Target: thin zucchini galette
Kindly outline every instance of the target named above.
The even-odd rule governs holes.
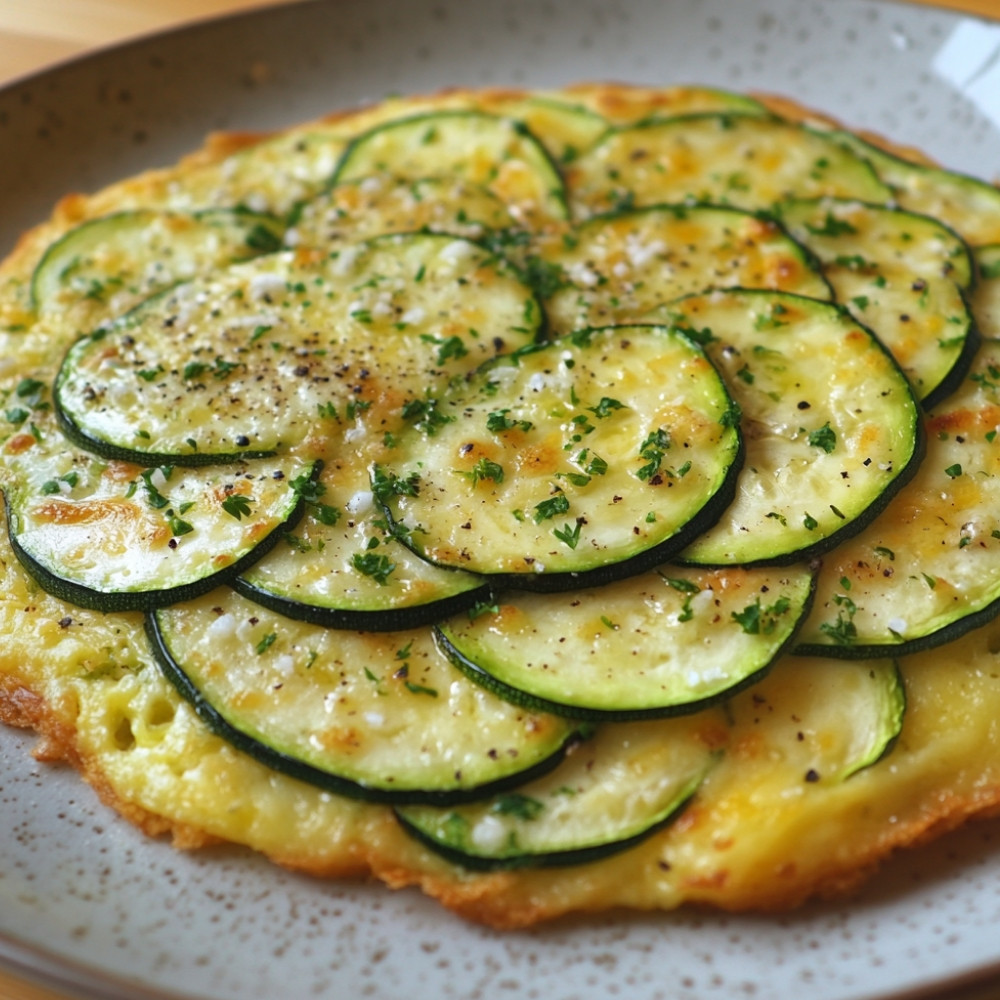
[[[788,106],[708,89],[584,85],[556,92],[466,91],[402,99],[257,138],[217,136],[180,164],[63,200],[0,266],[0,720],[39,731],[39,757],[72,761],[108,803],[150,834],[170,834],[180,848],[232,841],[315,876],[373,875],[394,887],[417,885],[468,918],[507,928],[606,907],[773,909],[852,889],[894,850],[1000,808],[1000,512],[1000,190],[911,159]]]

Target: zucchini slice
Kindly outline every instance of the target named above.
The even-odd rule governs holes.
[[[1000,338],[1000,245],[979,248],[975,254],[978,274],[980,279],[972,295],[972,309],[980,329],[987,337]]]
[[[660,203],[705,202],[728,205],[750,210],[766,209],[792,197],[840,196],[879,203],[889,201],[890,190],[879,180],[868,161],[855,155],[828,135],[780,119],[745,113],[687,115],[650,121],[612,131],[599,145],[567,167],[566,177],[574,217]]]
[[[715,288],[735,286],[789,291],[821,299],[831,299],[830,287],[815,268],[812,259],[775,221],[740,210],[702,205],[661,205],[593,217],[574,230],[570,239],[548,240],[541,245],[541,258],[561,275],[561,287],[544,303],[551,328],[561,334],[585,327],[636,321],[657,306],[687,294]]]
[[[337,185],[301,206],[292,226],[285,235],[287,245],[297,247],[318,247],[328,252],[384,233],[425,231],[451,234],[469,239],[480,239],[489,231],[511,227],[514,221],[502,201],[485,189],[460,180],[427,178],[409,182],[379,175]]]
[[[900,157],[848,132],[839,130],[829,133],[835,141],[871,163],[878,176],[891,188],[893,200],[905,209],[933,217],[955,230],[969,244],[976,246],[1000,242],[1000,189],[980,179]]]
[[[486,188],[499,197],[520,222],[563,219],[567,214],[562,178],[547,150],[522,122],[470,109],[417,114],[378,125],[354,139],[345,151],[333,177],[336,184],[379,174],[410,180],[439,176],[458,178]]]
[[[735,568],[711,570],[663,566],[635,578],[575,593],[550,595],[506,594],[493,604],[443,622],[437,632],[452,661],[470,677],[515,703],[575,718],[619,721],[691,713],[762,678],[793,636],[812,599],[814,572],[806,567],[777,570]]]
[[[134,210],[115,213],[83,222],[50,245],[34,270],[30,288],[33,306],[51,322],[72,323],[76,332],[87,330],[122,314],[153,294],[209,270],[280,249],[284,226],[274,217],[246,211],[214,210],[192,213]]]
[[[482,110],[497,114],[523,122],[545,147],[557,164],[569,163],[590,148],[602,137],[609,127],[608,120],[592,109],[559,98],[542,95],[523,98],[505,96],[502,92],[495,97],[489,94],[485,95],[481,103]]]
[[[240,593],[287,616],[331,627],[370,630],[396,630],[430,623],[467,608],[485,596],[485,584],[479,577],[457,570],[441,569],[421,559],[387,533],[386,523],[372,493],[367,470],[362,463],[348,461],[325,465],[318,484],[322,493],[313,504],[308,505],[305,517],[286,536],[286,541],[231,582]]]
[[[54,432],[9,460],[16,483],[4,489],[10,542],[22,563],[45,589],[74,604],[105,611],[143,610],[203,594],[236,574],[267,552],[303,511],[299,487],[309,482],[314,470],[299,461],[268,459],[209,469],[145,468],[101,461],[90,454],[69,450]]]
[[[565,589],[607,582],[657,565],[713,522],[730,499],[743,448],[731,400],[717,372],[697,344],[676,329],[653,326],[624,326],[587,330],[495,360],[436,400],[444,422],[430,436],[417,425],[403,432],[390,456],[373,470],[374,489],[398,535],[422,557],[434,563],[502,579],[524,589]]]
[[[726,728],[720,713],[708,712],[693,718],[601,727],[595,737],[574,747],[561,766],[543,778],[487,801],[446,809],[423,806],[398,807],[395,812],[405,831],[454,863],[476,871],[581,864],[624,850],[659,831],[682,813],[718,759],[714,747]]]
[[[971,253],[965,243],[949,228],[929,217],[886,207],[832,199],[788,202],[780,208],[780,217],[794,237],[815,253],[840,302],[859,320],[875,332],[903,368],[925,408],[931,408],[952,391],[965,375],[978,345],[977,331],[963,293],[969,289],[974,275]]]
[[[875,337],[836,305],[793,295],[755,290],[733,290],[686,298],[653,314],[695,331],[726,379],[742,412],[747,454],[734,505],[681,555],[682,562],[704,565],[786,564],[815,556],[865,527],[914,473],[922,453],[923,438],[918,406],[905,376]]]
[[[358,412],[373,428],[406,397],[465,373],[502,350],[516,349],[536,340],[542,312],[532,292],[505,262],[474,243],[440,234],[409,234],[383,237],[330,254],[286,251],[225,269],[175,288],[78,341],[67,353],[55,382],[54,397],[65,431],[73,440],[105,456],[150,464],[206,464],[239,455],[262,455],[302,445],[316,429],[318,418],[332,413],[338,421],[324,423],[324,436],[337,432],[334,424],[345,417],[344,430]]]
[[[770,116],[769,112],[761,102],[749,96],[717,88],[694,85],[678,85],[660,88],[645,88],[632,85],[619,88],[587,84],[577,84],[562,92],[562,99],[568,99],[600,115],[616,126],[631,125],[645,120],[711,112],[736,112]]]
[[[341,794],[380,802],[444,804],[481,798],[554,767],[579,732],[568,721],[514,707],[460,676],[436,647],[431,631],[362,633],[328,629],[286,619],[230,592],[219,591],[147,616],[147,630],[163,670],[211,728],[241,750],[281,772]]]
[[[906,713],[905,679],[895,660],[883,659],[852,663],[840,660],[785,657],[761,683],[735,697],[726,707],[732,726],[729,745],[734,749],[710,778],[738,786],[762,808],[772,794],[787,797],[791,789],[837,785],[889,756],[901,733]],[[740,794],[726,790],[733,808],[738,810]]]
[[[173,177],[165,200],[171,208],[191,210],[214,206],[240,207],[251,211],[271,213],[283,218],[294,214],[299,203],[317,195],[326,188],[349,141],[349,133],[342,123],[334,122],[290,131],[264,138],[217,161],[191,167]]]
[[[992,619],[1000,610],[1000,514],[996,501],[1000,480],[1000,340],[986,341],[969,375],[958,390],[927,417],[927,455],[915,477],[867,530],[833,553],[820,574],[814,608],[798,639],[798,652],[851,658],[906,654],[951,641],[972,628]]]

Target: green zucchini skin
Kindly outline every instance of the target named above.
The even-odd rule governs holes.
[[[684,203],[652,205],[593,216],[574,228],[568,245],[562,236],[540,241],[539,256],[562,277],[558,287],[544,301],[550,325],[560,335],[582,328],[641,321],[657,307],[687,295],[719,288],[741,287],[785,291],[828,301],[834,294],[812,252],[786,232],[777,219],[729,206]]]
[[[695,718],[603,726],[593,739],[577,746],[558,769],[506,796],[494,796],[490,800],[449,810],[415,807],[397,807],[396,816],[406,832],[453,863],[472,870],[499,871],[528,867],[554,867],[581,864],[624,851],[653,835],[679,817],[718,762],[720,754],[712,748],[712,737],[725,727],[721,712],[709,711]]]
[[[925,410],[932,409],[958,387],[967,372],[981,340],[968,298],[977,277],[970,248],[958,234],[936,219],[899,208],[826,198],[788,202],[779,207],[780,217],[793,236],[812,251],[844,307],[879,336],[911,380]]]
[[[870,163],[824,133],[771,116],[735,112],[690,114],[650,120],[614,130],[600,143],[567,168],[567,185],[574,217],[580,219],[621,206],[640,207],[654,203],[691,201],[730,205],[751,211],[766,210],[791,197],[838,196],[882,203],[891,197],[890,189],[880,181]],[[765,152],[781,162],[776,165],[746,158],[745,148]],[[688,166],[675,174],[659,167],[677,157]]]
[[[145,617],[145,629],[153,654],[165,676],[191,705],[202,721],[215,733],[236,749],[278,772],[333,793],[357,800],[390,805],[403,804],[446,806],[473,801],[517,787],[525,781],[544,774],[558,766],[573,740],[568,740],[557,754],[528,770],[474,789],[453,791],[413,790],[394,792],[352,781],[315,767],[250,737],[227,721],[205,698],[172,657],[159,629],[155,615]]]
[[[282,595],[239,574],[228,582],[237,593],[271,610],[290,618],[333,629],[391,632],[431,625],[443,619],[466,611],[487,598],[490,593],[490,585],[484,582],[476,587],[448,597],[434,599],[422,604],[406,604],[393,607],[369,610],[336,606],[326,606]]]
[[[174,288],[75,343],[64,356],[52,393],[67,436],[102,455],[145,464],[203,465],[231,460],[233,452],[253,458],[301,448],[329,412],[328,433],[347,433],[340,416],[362,406],[362,423],[393,419],[391,397],[425,392],[469,371],[498,353],[536,342],[544,315],[536,298],[510,265],[481,245],[445,234],[388,234],[331,254],[283,252],[232,266]]]
[[[166,676],[214,733],[265,765],[336,794],[387,804],[448,805],[476,801],[549,772],[589,730],[550,716],[523,712],[477,691],[448,665],[425,630],[390,633],[351,633],[285,621],[234,594],[218,591],[193,602],[147,613],[144,626],[155,658]],[[223,637],[186,632],[188,625],[227,618],[236,631]],[[420,753],[407,755],[395,749],[418,731],[425,745]],[[248,624],[253,628],[250,640],[240,631]]]
[[[852,780],[889,758],[903,731],[908,705],[905,671],[895,659],[884,658],[850,662],[836,659],[788,656],[756,687],[739,694],[727,704],[726,711],[736,739],[750,731],[759,739],[760,764],[756,778],[766,787],[769,779],[831,786]],[[722,777],[721,770],[737,764],[725,779],[739,781],[737,757],[726,757],[710,780]]]
[[[164,451],[148,451],[138,452],[132,448],[114,444],[85,430],[60,404],[56,392],[54,409],[60,430],[68,441],[78,447],[109,460],[152,466],[179,465],[192,469],[231,464],[243,461],[271,458],[278,454],[275,449],[258,449],[248,448],[244,450],[207,453],[193,451],[186,454]]]
[[[24,567],[43,589],[61,599],[85,608],[110,613],[129,611],[145,611],[196,598],[232,580],[273,548],[281,539],[284,529],[293,527],[304,511],[304,503],[300,500],[286,522],[258,543],[256,547],[224,568],[183,585],[163,589],[153,588],[137,591],[97,591],[61,576],[34,558],[19,542],[15,525],[16,516],[4,491],[5,510],[8,526],[8,536],[13,550]]]
[[[584,105],[553,97],[543,96],[532,96],[527,98],[501,99],[489,110],[521,121],[547,150],[554,162],[560,166],[571,162],[597,142],[609,128],[609,122],[604,116]]]
[[[670,810],[639,832],[627,837],[593,846],[533,853],[522,853],[501,858],[479,855],[447,845],[426,831],[398,807],[394,811],[395,817],[406,833],[432,851],[451,863],[471,871],[490,872],[547,867],[566,867],[586,864],[624,852],[640,844],[676,821],[696,796],[699,783],[693,783]]]
[[[996,515],[995,482],[1000,340],[987,340],[962,386],[927,417],[927,455],[915,477],[886,508],[883,516],[833,554],[820,574],[816,603],[800,634],[795,652],[854,660],[915,653],[957,639],[967,631],[993,620],[1000,611],[1000,579],[995,558],[1000,548],[1000,521]]]
[[[654,316],[697,332],[721,372],[753,433],[747,433],[747,453],[734,507],[675,559],[682,564],[706,566],[780,566],[815,559],[868,525],[918,470],[926,444],[920,408],[907,379],[879,339],[841,306],[790,294],[754,289],[732,289],[685,297],[655,311]],[[866,399],[866,407],[838,405],[830,399]],[[831,397],[830,378],[843,379]],[[819,351],[829,367],[816,365]]]
[[[444,233],[471,240],[481,240],[493,231],[511,229],[516,224],[502,201],[487,190],[476,185],[432,177],[414,181],[375,176],[336,185],[324,194],[304,203],[299,210],[294,225],[285,235],[286,246],[297,248],[315,247],[327,252],[383,234],[418,231]]]
[[[953,228],[973,247],[1000,242],[1000,190],[983,180],[959,172],[919,163],[876,146],[861,137],[842,130],[828,132],[835,141],[868,161],[879,176],[891,189],[894,201],[904,208],[936,218]]]
[[[104,298],[114,290],[123,291],[131,307],[182,280],[194,269],[206,270],[280,249],[284,226],[276,217],[239,208],[229,209],[208,209],[189,213],[145,210],[125,210],[86,221],[49,246],[31,275],[30,296],[33,307],[40,312],[60,312],[87,302],[93,305],[87,316],[93,326],[116,315]],[[144,264],[155,269],[151,278],[140,273]],[[178,250],[187,252],[189,259],[184,261]],[[118,306],[118,314],[128,309]]]
[[[455,666],[473,680],[517,705],[592,722],[627,722],[691,714],[732,696],[763,678],[791,643],[814,598],[816,567],[796,567],[791,570],[689,570],[664,565],[655,571],[591,591],[564,595],[509,594],[495,597],[473,615],[443,621],[434,629],[440,646]]]
[[[382,173],[411,180],[437,175],[456,176],[486,186],[506,202],[521,202],[544,219],[562,219],[568,215],[562,176],[550,153],[524,123],[476,110],[456,109],[421,113],[380,124],[354,138],[346,148],[332,178],[334,184]],[[502,177],[481,176],[481,165],[470,154],[480,141],[491,153],[489,159],[495,164],[510,156],[525,164],[535,183],[528,196],[503,188]]]
[[[240,556],[219,569],[205,571],[196,563],[185,581],[166,587],[154,586],[155,576],[130,587],[90,586],[70,576],[68,571],[61,572],[52,559],[43,559],[20,539],[23,518],[20,505],[12,501],[10,488],[2,491],[11,546],[21,563],[43,589],[61,599],[85,608],[107,612],[146,611],[198,597],[234,579],[273,549],[289,530],[293,529],[305,512],[305,502],[300,492],[293,488],[285,516]],[[230,552],[207,549],[201,562],[211,564],[214,556],[228,556]],[[303,473],[304,478],[314,481],[319,472],[318,462]],[[180,532],[187,530],[198,532],[190,525],[181,525]],[[202,528],[212,528],[209,523]]]
[[[465,572],[432,566],[391,537],[371,492],[367,471],[354,457],[349,461],[335,460],[327,464],[317,485],[320,496],[295,531],[286,535],[287,545],[280,547],[232,582],[236,591],[288,617],[330,627],[375,631],[391,631],[428,624],[472,606],[485,596],[486,581]]]
[[[403,434],[389,464],[372,466],[373,489],[397,538],[431,563],[465,569],[491,579],[494,585],[542,592],[592,586],[641,572],[663,562],[699,535],[731,503],[744,446],[730,397],[697,344],[681,331],[648,324],[587,329],[491,362],[437,402],[450,421],[428,437],[412,428]],[[604,372],[608,351],[620,355]]]

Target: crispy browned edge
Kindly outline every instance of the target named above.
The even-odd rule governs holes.
[[[464,918],[499,929],[518,929],[575,912],[595,912],[606,908],[599,899],[562,906],[535,902],[523,888],[530,884],[532,872],[471,875],[420,852],[405,849],[398,860],[360,849],[342,858],[317,860],[291,856],[270,856],[277,865],[319,877],[375,877],[394,889],[416,886]],[[692,880],[683,886],[688,905],[705,905],[727,911],[780,912],[795,908],[810,900],[839,898],[857,891],[898,849],[922,846],[974,819],[1000,816],[1000,789],[984,788],[973,798],[954,795],[936,799],[935,806],[907,824],[897,824],[851,859],[851,867],[831,862],[827,869],[807,881],[797,878],[794,865],[736,891],[718,876],[704,885]],[[36,692],[12,677],[0,675],[0,724],[35,730],[40,738],[31,754],[39,761],[52,765],[64,762],[75,768],[103,802],[151,838],[169,836],[174,847],[187,850],[219,845],[225,842],[193,825],[172,821],[125,799],[117,793],[96,759],[83,751],[75,726]],[[183,171],[211,165],[278,133],[269,132],[218,132],[209,134],[201,148],[183,157],[176,166],[139,175],[137,181],[170,171]],[[55,206],[51,220],[23,234],[11,256],[16,257],[52,227],[61,231],[88,217],[89,195],[67,194]],[[652,95],[660,89],[609,82],[576,84],[563,89],[563,93],[597,93],[609,112],[629,105],[629,95]],[[750,93],[771,111],[792,121],[812,121],[839,128],[842,123],[781,95]],[[896,155],[931,166],[934,162],[917,149],[901,146],[876,133],[857,131],[864,139]],[[520,98],[529,91],[511,88],[493,88],[477,91],[449,88],[427,98],[469,95]],[[316,123],[329,124],[352,117],[359,108],[327,114]],[[681,817],[678,827],[697,822],[697,806]],[[420,858],[420,866],[406,862],[405,857]]]

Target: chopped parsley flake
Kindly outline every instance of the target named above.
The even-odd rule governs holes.
[[[253,499],[242,494],[233,492],[227,495],[222,502],[222,508],[228,514],[238,520],[251,514],[251,506]]]
[[[809,432],[808,437],[808,441],[811,446],[819,448],[829,455],[835,450],[837,441],[836,433],[827,422],[819,429]]]
[[[546,500],[541,502],[534,507],[534,522],[538,524],[547,519],[551,519],[560,514],[567,513],[570,507],[570,503],[568,498],[561,492]]]

